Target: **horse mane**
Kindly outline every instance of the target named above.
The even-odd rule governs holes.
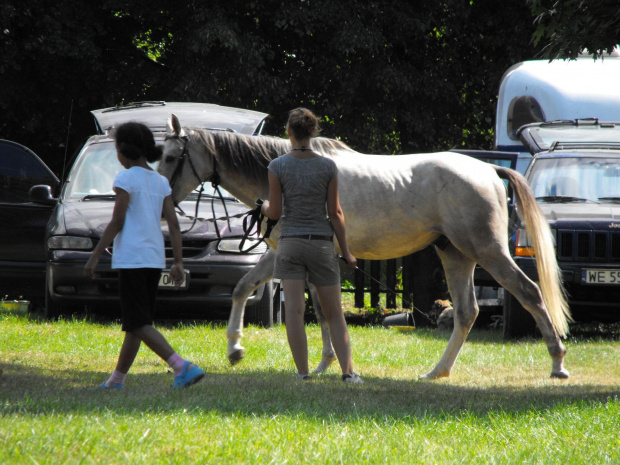
[[[207,150],[216,160],[220,164],[230,170],[238,170],[256,180],[262,180],[265,176],[264,172],[271,161],[291,150],[290,140],[271,136],[252,136],[231,132],[217,131],[195,128],[188,128],[189,138],[204,144]],[[320,137],[311,139],[311,148],[318,153],[331,158],[343,150],[353,152],[347,145],[337,140]]]

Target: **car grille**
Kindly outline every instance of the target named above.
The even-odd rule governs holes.
[[[574,230],[558,230],[557,239],[557,257],[559,261],[588,262],[616,262],[620,261],[620,232],[602,231],[590,230],[592,231]]]
[[[197,256],[203,253],[207,247],[210,241],[183,241],[182,254],[183,258],[192,258]],[[165,248],[165,252],[166,258],[173,258],[173,250],[170,244],[166,240]]]

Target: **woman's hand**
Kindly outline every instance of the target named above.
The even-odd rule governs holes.
[[[346,263],[348,268],[355,269],[357,268],[357,259],[350,253],[346,253],[348,254],[343,255],[343,259],[344,259]]]

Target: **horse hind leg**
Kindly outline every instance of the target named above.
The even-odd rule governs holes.
[[[322,309],[315,286],[308,282],[308,288],[319,325],[321,329],[322,343],[322,356],[321,361],[312,373],[317,374],[321,374],[325,372],[333,362],[337,359],[332,344],[328,325],[323,314]]]
[[[243,335],[243,323],[246,303],[248,298],[258,287],[271,279],[273,274],[273,266],[275,258],[275,252],[271,248],[259,261],[256,266],[245,275],[235,287],[232,297],[232,306],[226,333],[227,339],[227,350],[229,362],[234,365],[243,359],[245,354],[245,350],[241,343],[241,339]]]
[[[473,282],[473,273],[475,262],[465,256],[452,245],[442,251],[438,250],[443,266],[454,309],[454,328],[444,354],[436,366],[429,372],[421,376],[420,379],[436,379],[449,376],[464,343],[478,315],[478,307],[475,297]]]
[[[544,302],[539,286],[529,279],[519,268],[511,258],[507,257],[500,263],[484,266],[487,270],[506,291],[510,292],[533,317],[542,335],[552,359],[552,366],[551,377],[565,379],[569,377],[569,373],[563,366],[566,350],[559,337],[554,327]]]

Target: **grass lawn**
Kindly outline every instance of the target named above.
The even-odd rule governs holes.
[[[551,361],[541,340],[504,342],[497,331],[474,330],[470,335],[450,378],[429,382],[416,379],[435,365],[445,348],[450,334],[427,329],[404,332],[377,327],[350,327],[356,369],[366,382],[361,387],[342,384],[336,364],[324,375],[309,382],[296,380],[283,326],[270,329],[251,327],[245,329],[246,358],[234,368],[227,362],[225,327],[207,324],[158,326],[182,356],[200,365],[208,373],[204,382],[180,392],[171,390],[173,376],[165,364],[146,348],[142,348],[122,391],[103,392],[92,389],[107,378],[114,366],[122,338],[118,323],[97,323],[84,318],[50,323],[18,310],[0,310],[0,464],[162,464],[235,463],[277,464],[402,463],[431,464],[523,463],[532,464],[620,464],[620,344],[618,336],[597,337],[575,336],[568,338],[566,367],[573,376],[567,380],[550,379]],[[320,331],[316,325],[308,325],[311,365],[320,361]]]

